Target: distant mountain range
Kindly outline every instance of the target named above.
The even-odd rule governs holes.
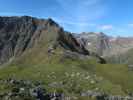
[[[96,52],[100,55],[104,57],[107,57],[117,55],[115,56],[127,53],[130,49],[133,49],[133,37],[112,37],[105,34],[101,32],[102,33],[95,33],[91,32],[89,33],[82,33],[77,35],[77,33],[75,36],[79,42],[81,42],[84,46],[85,44],[86,49],[87,49],[92,52]]]

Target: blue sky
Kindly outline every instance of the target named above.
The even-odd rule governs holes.
[[[78,32],[76,33],[85,32],[91,32],[89,31],[98,32],[104,32],[109,35],[116,36],[133,36],[133,12],[132,14],[133,8],[133,0],[0,0],[0,15],[3,16],[14,16],[12,15],[18,16],[25,15],[29,15],[41,18],[46,18],[50,17],[52,18],[62,26],[63,26],[65,30],[72,32]]]

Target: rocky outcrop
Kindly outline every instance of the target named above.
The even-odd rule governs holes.
[[[64,94],[63,93],[53,92],[47,92],[42,83],[40,82],[34,82],[27,80],[18,80],[10,78],[11,79],[4,80],[0,80],[1,85],[2,84],[5,84],[11,87],[9,91],[7,92],[0,93],[0,100],[64,100],[66,98]]]

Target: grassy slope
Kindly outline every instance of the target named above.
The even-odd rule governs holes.
[[[131,49],[126,52],[126,53],[112,56],[111,57],[107,57],[108,62],[112,63],[116,63],[119,64],[117,63],[122,64],[133,64],[133,49]]]
[[[0,78],[2,79],[6,79],[10,77],[12,78],[23,79],[28,80],[39,81],[43,82],[48,91],[52,91],[56,89],[56,90],[63,91],[67,94],[77,94],[81,91],[94,90],[98,87],[99,91],[104,91],[111,94],[118,95],[124,95],[127,93],[124,91],[133,91],[133,85],[132,87],[133,81],[133,73],[129,72],[126,65],[117,65],[107,64],[103,65],[99,64],[96,63],[95,60],[84,60],[75,59],[77,60],[67,59],[61,60],[61,50],[59,49],[55,50],[56,54],[54,54],[50,56],[48,56],[45,49],[41,47],[39,49],[39,47],[25,54],[21,57],[12,63],[5,66],[8,66],[3,68],[0,71]],[[55,82],[62,82],[65,84],[61,87],[50,87],[47,85]],[[44,52],[37,52],[38,50],[42,51]],[[2,84],[0,90],[3,91],[2,88]],[[91,82],[93,81],[94,83]]]

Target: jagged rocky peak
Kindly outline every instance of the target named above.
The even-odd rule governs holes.
[[[98,33],[90,32],[86,33],[84,32],[82,33],[77,36],[76,37],[78,41],[86,47],[86,49],[87,49],[92,52],[95,52],[100,55],[103,55],[103,50],[108,49],[110,45],[109,42],[109,37],[102,32]]]
[[[97,51],[99,55],[103,55],[104,51],[105,50],[110,48],[110,46],[109,37],[102,32],[101,31],[98,35],[97,42]]]
[[[48,18],[47,21],[47,22],[51,27],[53,25],[59,27],[59,26],[52,18]]]
[[[50,18],[46,20],[44,19],[39,19],[34,17],[26,16],[19,17],[15,16],[16,17],[0,17],[0,63],[2,63],[6,62],[11,58],[14,56],[17,56],[23,54],[27,49],[32,48],[36,45],[40,45],[41,42],[44,42],[41,44],[49,44],[52,42],[50,41],[55,42],[62,47],[69,50],[80,53],[84,54],[88,54],[88,52],[84,47],[84,46],[77,42],[77,41],[70,32],[66,32],[54,21]]]

